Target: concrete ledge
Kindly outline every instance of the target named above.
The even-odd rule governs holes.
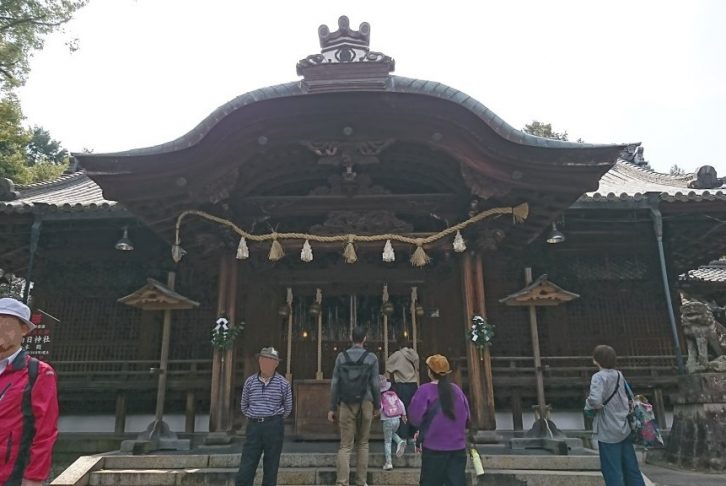
[[[50,484],[53,486],[85,486],[89,484],[91,473],[100,470],[104,465],[105,456],[85,456],[79,458]]]
[[[103,468],[107,470],[122,469],[177,469],[217,467],[209,463],[211,457],[207,455],[192,455],[180,454],[178,455],[156,455],[142,456],[118,455],[106,456]],[[239,455],[236,455],[237,463],[239,463]]]

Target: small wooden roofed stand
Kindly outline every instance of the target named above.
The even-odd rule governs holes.
[[[122,450],[130,452],[140,448],[144,450],[189,450],[191,445],[190,440],[186,439],[180,440],[177,436],[163,420],[166,391],[168,361],[171,332],[171,311],[191,309],[199,306],[198,302],[189,299],[174,291],[175,281],[175,272],[169,272],[166,286],[156,280],[149,278],[146,285],[134,292],[117,300],[118,302],[147,311],[164,311],[160,362],[158,370],[158,384],[155,417],[145,431],[141,433],[136,441],[123,441]]]
[[[536,281],[532,282],[532,269],[528,267],[524,271],[526,287],[500,300],[500,302],[510,306],[528,306],[536,378],[537,396],[537,405],[535,409],[535,420],[531,429],[526,433],[524,438],[515,437],[510,440],[510,446],[517,449],[528,448],[544,448],[552,450],[557,453],[567,455],[571,447],[582,447],[582,441],[578,439],[568,439],[566,435],[559,430],[549,416],[549,411],[545,401],[544,382],[537,322],[537,307],[547,307],[556,306],[577,299],[580,295],[564,290],[549,280],[547,275],[540,276]]]
[[[473,227],[465,236],[474,243],[457,266],[462,276],[461,301],[467,325],[474,311],[483,312],[484,283],[481,253],[503,248],[524,248],[585,192],[597,189],[597,181],[611,168],[626,145],[598,145],[565,142],[534,137],[513,128],[472,97],[440,83],[391,75],[396,63],[390,56],[369,50],[370,26],[364,22],[358,30],[351,29],[347,17],[340,17],[338,30],[332,33],[326,25],[319,28],[321,51],[297,63],[297,72],[304,79],[246,93],[220,107],[186,135],[163,145],[109,154],[75,154],[83,169],[102,188],[105,199],[116,201],[163,238],[173,244],[176,218],[186,210],[201,210],[251,230],[269,227],[292,232],[321,231],[352,222],[345,214],[359,217],[359,234],[371,234],[370,225],[404,234],[430,234],[441,229],[442,222],[458,222],[489,208],[529,204],[530,216],[524,224],[513,226],[504,217]],[[203,221],[195,220],[182,227],[186,263],[210,272],[216,268],[197,255],[216,255],[219,260],[219,305],[229,313],[236,308],[238,273],[274,279],[274,273],[283,274],[285,262],[271,263],[266,258],[267,248],[250,247],[250,263],[229,261],[238,242]],[[465,345],[475,427],[491,431],[495,428],[490,359],[479,360],[473,346]],[[212,385],[210,431],[231,429],[231,364],[218,388]],[[321,244],[309,268],[314,268],[319,255],[339,247]],[[380,252],[379,245],[359,244],[359,253]],[[430,246],[429,251],[445,251],[443,244]],[[222,361],[215,352],[215,368]],[[253,322],[245,332],[255,333]],[[231,350],[226,363],[234,360]]]

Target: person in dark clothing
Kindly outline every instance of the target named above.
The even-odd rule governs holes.
[[[258,356],[260,371],[248,378],[244,383],[241,400],[241,411],[248,419],[245,442],[236,481],[236,486],[252,486],[260,459],[263,455],[263,486],[276,486],[277,477],[284,436],[284,419],[292,412],[292,393],[290,383],[276,371],[279,361],[279,352],[272,347],[262,348]]]
[[[419,373],[419,356],[413,348],[411,342],[407,340],[399,341],[400,348],[389,356],[386,362],[386,371],[392,378],[392,388],[401,400],[406,408],[408,406],[418,387]],[[411,423],[401,423],[398,430],[398,434],[402,439],[407,440],[412,444],[416,429]]]

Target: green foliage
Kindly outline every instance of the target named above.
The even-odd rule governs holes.
[[[224,317],[221,317],[217,320],[215,328],[212,329],[210,342],[213,348],[223,351],[232,347],[237,337],[244,331],[245,322],[241,322],[236,326],[230,328],[228,320]]]
[[[24,119],[21,108],[15,95],[9,94],[0,100],[0,178],[9,178],[17,184],[28,184],[52,180],[60,176],[68,166],[68,158],[67,151],[61,148],[60,143],[52,139],[47,131],[40,127],[29,129],[23,127],[22,123]]]
[[[11,94],[0,100],[0,177],[12,179],[16,183],[24,184],[29,182],[27,171],[25,149],[31,138],[29,134],[22,126],[23,115],[17,99]]]
[[[29,70],[29,60],[34,51],[42,49],[45,36],[59,29],[70,20],[76,11],[87,4],[89,0],[1,0],[0,5],[0,91],[8,92],[14,88],[24,84]],[[73,51],[74,43],[69,46]]]
[[[47,163],[56,164],[60,164],[65,162],[68,156],[68,151],[62,147],[60,142],[51,138],[50,133],[42,127],[34,126],[31,130],[31,139],[27,147],[27,156],[29,165],[33,166],[37,164]]]
[[[567,131],[561,132],[557,132],[552,129],[551,123],[546,124],[535,120],[528,124],[523,129],[524,132],[535,136],[564,141],[568,141],[568,135]],[[582,140],[578,138],[578,142],[582,143]]]
[[[22,293],[25,281],[24,279],[17,277],[11,273],[7,273],[2,269],[0,267],[0,298],[9,297],[17,299],[22,299]]]
[[[685,170],[676,164],[673,164],[670,169],[669,173],[671,174],[669,175],[679,176],[684,175],[686,174]]]
[[[485,317],[478,315],[472,316],[472,323],[471,327],[467,332],[467,337],[472,344],[480,349],[488,345],[490,345],[495,333],[495,325],[489,324]]]

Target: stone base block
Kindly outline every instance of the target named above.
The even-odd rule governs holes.
[[[679,377],[679,392],[674,398],[674,421],[666,444],[665,457],[667,461],[682,468],[718,472],[726,472],[726,373],[698,373]]]

